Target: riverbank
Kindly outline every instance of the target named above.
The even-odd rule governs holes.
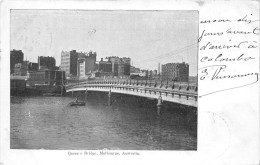
[[[52,96],[50,95],[58,96],[62,96],[65,92],[65,88],[61,86],[55,86],[43,85],[39,85],[37,86],[25,87],[25,88],[21,90],[22,89],[11,89],[10,92],[11,96],[41,96],[45,95]]]

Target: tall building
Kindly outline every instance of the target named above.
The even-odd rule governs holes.
[[[77,53],[73,53],[74,51],[76,52],[76,50],[68,52],[66,51],[62,51],[61,54],[61,64],[60,66],[61,70],[65,71],[65,75],[68,76],[72,75],[76,76],[77,74],[77,70],[76,73],[74,72],[76,71],[71,68],[71,63],[74,63],[72,62],[76,57],[76,59],[78,58],[78,54]],[[73,58],[72,56],[77,56]],[[77,67],[75,68],[77,69]],[[77,63],[76,64],[77,66]]]
[[[101,62],[100,60],[98,66],[98,71],[103,72],[112,73],[112,62],[108,61],[103,61],[103,58],[101,58]]]
[[[14,71],[15,64],[19,63],[22,64],[23,62],[24,54],[21,50],[17,50],[13,49],[14,50],[10,51],[10,72],[13,73]]]
[[[70,54],[69,59],[69,74],[74,75],[72,76],[77,76],[78,65],[77,67],[78,61],[79,53],[76,52],[76,50],[72,50],[71,52],[70,50],[69,56]]]
[[[47,57],[43,56],[39,56],[38,59],[38,65],[39,69],[47,69],[54,70],[56,65],[56,61],[54,57],[49,57],[49,56]]]
[[[95,69],[96,57],[96,53],[89,52],[86,56],[86,54],[83,55],[78,57],[78,65],[77,63],[78,69],[78,77],[81,78],[85,78],[86,74],[94,71]]]
[[[86,65],[85,62],[85,58],[79,58],[78,61],[78,65],[77,63],[78,67],[78,72],[77,73],[79,78],[84,78],[86,74],[85,65]]]
[[[96,60],[97,55],[96,52],[92,52],[91,50],[88,54],[89,57],[94,59],[95,62]]]
[[[117,62],[113,64],[112,62],[112,72],[114,76],[119,76],[118,72],[119,74],[119,63]]]
[[[85,57],[85,71],[88,72],[96,70],[95,69],[96,57],[96,53],[94,52],[95,53],[89,52],[90,53],[86,56]]]
[[[120,58],[116,56],[109,56],[111,57],[107,57],[108,61],[110,61],[112,64],[112,71],[115,77],[116,76],[123,76],[127,75],[128,76],[130,75],[130,71],[131,59],[126,57]]]
[[[60,69],[64,71],[65,71],[66,76],[77,76],[77,70],[78,66],[77,68],[78,60],[78,52],[77,54],[76,50],[71,50],[73,51],[62,51],[61,54],[61,62]]]
[[[82,53],[81,51],[80,53],[75,50],[71,50],[73,51],[62,51],[61,54],[61,62],[60,69],[64,71],[65,71],[66,77],[74,77],[82,75],[91,70],[94,70],[95,68],[96,54],[96,52],[92,52],[92,51],[88,53],[84,52]],[[83,69],[82,71],[83,67],[85,68],[84,71]],[[94,64],[93,62],[94,60]],[[81,68],[82,68],[81,70],[80,69]],[[79,72],[81,71],[81,73]]]
[[[189,64],[184,62],[180,63],[168,63],[161,66],[161,70],[162,80],[165,81],[173,81],[188,82],[189,80]]]
[[[116,56],[109,56],[111,57],[107,57],[108,61],[112,63],[112,73],[115,75],[113,76],[118,76],[118,72],[119,68],[118,66],[120,61],[120,58]]]
[[[161,74],[161,65],[162,64],[158,63],[158,74]]]
[[[124,58],[121,58],[121,63],[124,67],[123,71],[120,72],[124,75],[130,76],[130,69],[131,63],[131,59],[126,57],[122,57]]]

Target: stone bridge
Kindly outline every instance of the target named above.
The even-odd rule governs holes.
[[[75,91],[97,91],[108,92],[109,102],[109,106],[111,103],[111,99],[112,93],[116,93],[136,96],[150,98],[159,100],[157,105],[159,109],[163,101],[166,101],[193,107],[197,107],[198,88],[196,83],[178,82],[167,82],[151,80],[144,80],[122,79],[97,79],[95,80],[89,80],[81,82],[68,84],[65,86],[66,92],[72,92],[72,96]]]

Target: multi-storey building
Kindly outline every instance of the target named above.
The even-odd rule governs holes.
[[[91,50],[88,54],[89,57],[94,59],[95,62],[96,60],[97,55],[96,52],[92,52]]]
[[[13,49],[14,50],[10,51],[10,72],[12,73],[14,72],[14,68],[15,64],[19,63],[22,64],[23,62],[24,54],[21,50],[17,50]]]
[[[132,74],[139,73],[140,72],[140,68],[137,68],[133,66],[130,66],[130,73]]]
[[[162,65],[161,70],[162,80],[165,81],[173,81],[188,82],[189,80],[189,64],[184,62],[180,63],[169,63]]]
[[[60,69],[64,71],[65,71],[65,73],[67,77],[70,76],[77,76],[77,70],[78,56],[78,52],[77,54],[76,50],[71,50],[73,51],[62,51],[61,54],[61,62]]]
[[[123,71],[121,71],[121,74],[128,76],[130,76],[130,69],[131,63],[131,59],[126,57],[122,57],[124,58],[121,58],[121,65],[125,66],[123,67]]]
[[[66,76],[71,75],[72,73],[70,67],[70,61],[71,57],[70,52],[64,51],[62,51],[61,54],[61,62],[60,69],[64,71],[65,71]]]
[[[111,57],[107,57],[108,61],[112,63],[112,73],[115,75],[113,76],[118,76],[119,68],[120,58],[116,56],[109,56]]]
[[[14,68],[14,72],[13,75],[20,76],[26,76],[27,74],[29,63],[29,61],[22,61],[24,62],[15,64]]]
[[[124,75],[129,76],[130,74],[130,69],[131,59],[126,57],[120,58],[116,56],[109,56],[111,57],[107,57],[108,61],[112,63],[112,71],[115,77],[116,76],[126,76]]]
[[[95,69],[96,57],[96,53],[93,53],[91,52],[86,55],[87,54],[85,54],[81,56],[79,56],[78,61],[78,65],[77,63],[78,69],[78,77],[81,79],[85,78],[85,76],[89,73],[93,72]]]
[[[93,52],[85,53],[87,52],[82,53],[76,52],[76,50],[69,51],[71,52],[63,51],[61,53],[61,62],[60,69],[66,72],[66,77],[68,77],[73,76],[71,77],[78,76],[83,76],[83,74],[85,75],[87,71],[93,70],[95,69],[96,53],[97,52]],[[85,70],[82,70],[84,66]],[[78,68],[82,68],[81,70]],[[78,72],[82,71],[81,72],[81,73]],[[94,64],[93,62],[94,60]]]
[[[49,57],[49,56],[47,57],[43,56],[39,56],[38,59],[38,65],[39,69],[47,69],[54,70],[56,65],[56,61],[54,57]]]
[[[78,61],[78,65],[77,63],[78,67],[78,73],[77,71],[78,76],[80,79],[85,78],[86,72],[85,68],[86,64],[85,62],[85,58],[79,58]]]
[[[64,71],[56,70],[51,70],[45,69],[47,70],[30,71],[28,73],[28,84],[30,85],[41,84],[52,85],[50,86],[56,85],[60,85],[64,84],[65,80],[65,73]]]
[[[100,62],[99,60],[98,69],[100,72],[112,73],[112,62],[108,61],[103,61],[103,59],[102,57]]]
[[[38,64],[38,63],[29,62],[28,69],[28,70],[33,71],[37,71],[39,67]]]

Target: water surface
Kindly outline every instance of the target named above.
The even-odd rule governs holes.
[[[196,150],[197,139],[196,136],[196,127],[192,127],[188,121],[187,114],[183,114],[179,111],[174,109],[164,110],[161,116],[157,116],[156,108],[141,107],[130,103],[113,104],[112,106],[106,106],[106,100],[89,99],[85,107],[71,107],[67,105],[74,98],[66,97],[11,97],[11,107],[10,111],[11,121],[11,148],[14,149],[94,149],[151,150]]]

